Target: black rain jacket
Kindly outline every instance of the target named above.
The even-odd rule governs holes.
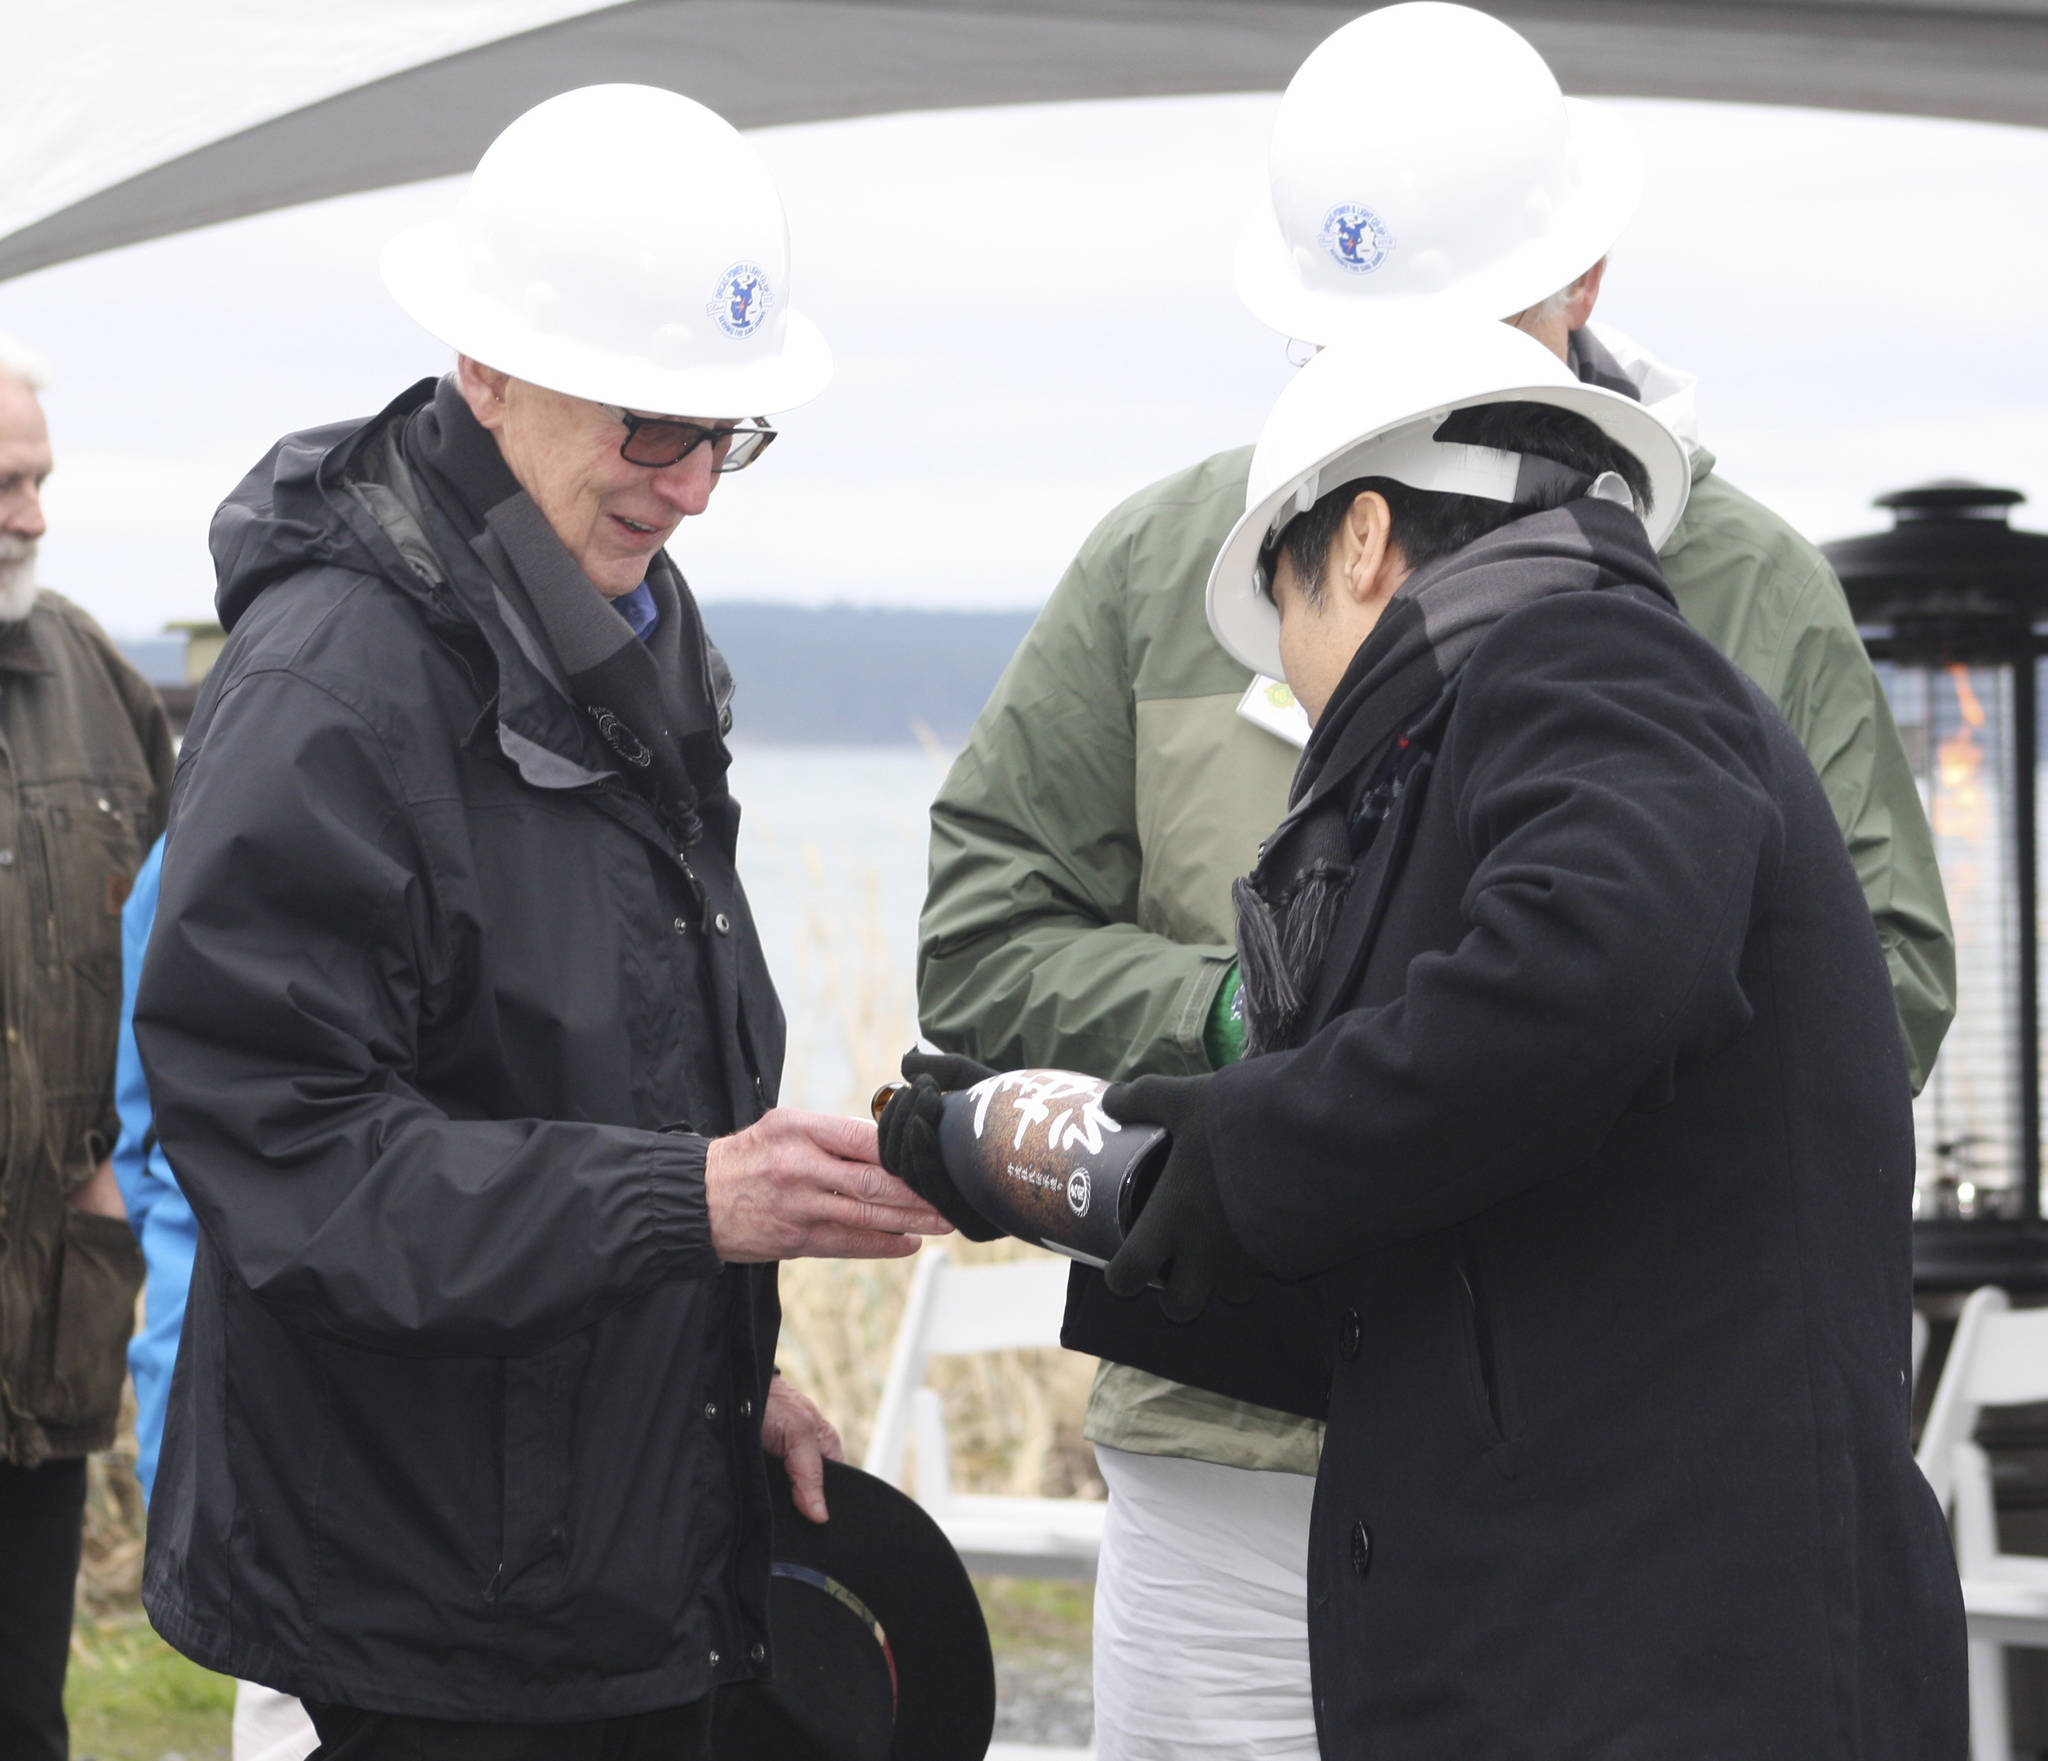
[[[379,436],[432,395],[426,381],[372,422],[284,439],[223,505],[212,531],[228,645],[202,696],[179,761],[160,901],[135,1017],[161,1138],[202,1226],[149,1529],[144,1599],[159,1631],[202,1665],[316,1700],[424,1717],[551,1723],[679,1705],[767,1667],[768,1506],[759,1428],[778,1320],[774,1267],[724,1267],[709,1244],[703,1133],[745,1126],[774,1102],[784,1025],[732,861],[738,819],[718,732],[683,743],[702,801],[704,837],[681,851],[508,621],[476,557],[436,557],[378,478]],[[680,616],[698,613],[666,562]]]
[[[1747,1761],[1959,1761],[1965,1750],[1964,1629],[1950,1539],[1908,1442],[1913,1142],[1906,1060],[1884,958],[1813,765],[1767,699],[1673,612],[1645,546],[1637,585],[1558,595],[1509,614],[1480,642],[1437,711],[1411,730],[1413,767],[1393,811],[1361,845],[1298,1048],[1248,1060],[1212,1078],[1209,1139],[1232,1228],[1281,1277],[1315,1277],[1328,1319],[1319,1357],[1332,1379],[1308,1557],[1310,1646],[1321,1753],[1331,1761],[1737,1758]]]

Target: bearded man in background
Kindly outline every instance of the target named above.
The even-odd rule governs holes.
[[[114,1050],[120,998],[120,910],[136,868],[163,825],[173,757],[167,720],[152,690],[84,611],[36,585],[37,550],[45,529],[40,492],[54,462],[40,400],[42,364],[24,347],[0,336],[0,1006],[5,1016],[0,1051],[0,1487],[0,1752],[13,1761],[58,1761],[69,1752],[63,1691],[81,1543],[86,1454],[112,1443],[142,1265],[112,1174]]]

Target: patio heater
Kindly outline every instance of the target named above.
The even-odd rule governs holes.
[[[1877,668],[1926,803],[1957,939],[1958,1012],[1926,1089],[1916,1102],[1915,1283],[1926,1296],[1997,1282],[2013,1292],[2048,1292],[2048,1226],[2042,1208],[2041,930],[2037,857],[2037,791],[2045,755],[2040,707],[2048,688],[2048,534],[2017,531],[2008,522],[2019,491],[1945,480],[1880,496],[1875,504],[1893,513],[1892,530],[1826,545]]]

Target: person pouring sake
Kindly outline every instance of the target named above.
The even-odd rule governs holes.
[[[1642,404],[1580,381],[1543,345],[1504,325],[1405,315],[1396,339],[1354,333],[1314,358],[1279,396],[1252,459],[1246,506],[1209,579],[1208,622],[1237,660],[1288,681],[1314,723],[1284,816],[1236,893],[1248,1057],[1206,1077],[1143,1076],[1107,1089],[1106,1114],[1171,1133],[1165,1165],[1105,1276],[1119,1300],[1157,1284],[1165,1313],[1269,1365],[1274,1386],[1329,1388],[1306,1579],[1318,1741],[1331,1761],[1389,1754],[1737,1753],[1754,1757],[1960,1757],[1965,1747],[1964,1624],[1946,1526],[1909,1452],[1906,1405],[1913,1147],[1907,1058],[1882,950],[1813,765],[1767,697],[1678,615],[1656,558],[1686,499],[1685,450]],[[941,1096],[983,1067],[914,1055],[881,1133],[883,1161],[970,1235],[980,1230],[936,1151]],[[1267,1326],[1262,1291],[1311,1279],[1326,1326]]]

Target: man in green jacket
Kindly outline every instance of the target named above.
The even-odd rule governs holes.
[[[1692,381],[1591,319],[1606,260],[1641,188],[1641,152],[1614,117],[1562,96],[1541,57],[1506,25],[1464,7],[1406,3],[1365,15],[1327,39],[1296,74],[1275,121],[1271,214],[1254,225],[1239,256],[1238,287],[1256,314],[1298,339],[1329,342],[1361,303],[1435,301],[1517,323],[1569,362],[1582,379],[1640,398],[1683,438],[1691,455],[1692,499],[1660,558],[1681,610],[1776,701],[1813,759],[1849,848],[1892,976],[1917,1091],[1954,1011],[1952,936],[1926,819],[1892,719],[1833,574],[1812,544],[1720,477],[1692,427]],[[921,1025],[936,1045],[1003,1067],[1053,1064],[1111,1077],[1203,1073],[1240,1049],[1229,889],[1283,813],[1298,750],[1285,735],[1286,687],[1254,678],[1209,635],[1202,599],[1213,559],[1244,505],[1250,448],[1215,456],[1139,493],[1109,515],[1085,543],[993,694],[936,801],[918,973]],[[1102,1357],[1086,1424],[1111,1495],[1096,1601],[1096,1748],[1101,1760],[1315,1756],[1306,1644],[1304,1552],[1321,1429],[1312,1395],[1290,1413],[1231,1396],[1227,1307],[1178,1332],[1148,1298],[1120,1304],[1077,1269],[1065,1338]]]

